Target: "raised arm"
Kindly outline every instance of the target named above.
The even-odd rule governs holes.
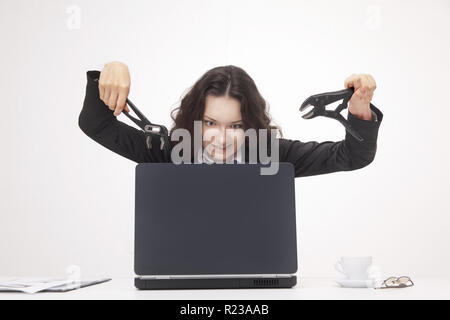
[[[368,75],[353,75],[345,80],[345,87],[354,86],[355,92],[349,102],[349,110],[347,118],[353,128],[363,137],[363,141],[356,140],[350,133],[346,132],[344,140],[336,142],[331,141],[319,142],[315,141],[303,142],[299,140],[280,139],[280,161],[290,162],[294,165],[296,177],[302,177],[330,173],[340,171],[347,171],[359,169],[365,167],[374,160],[377,148],[377,141],[379,128],[383,118],[383,113],[370,102],[372,98],[376,86],[372,77]]]
[[[129,111],[125,102],[129,91],[129,79],[127,83],[128,68],[124,69],[124,65],[115,64],[107,64],[102,72],[98,71],[87,71],[87,78],[86,93],[83,106],[79,116],[78,123],[81,130],[92,139],[110,150],[137,163],[150,162],[163,162],[163,152],[156,148],[149,150],[146,144],[146,138],[144,132],[126,124],[120,121],[115,118],[124,110]]]

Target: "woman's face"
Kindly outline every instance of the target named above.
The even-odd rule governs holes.
[[[203,134],[203,148],[216,160],[225,162],[228,158],[233,157],[244,141],[244,133],[240,102],[234,98],[226,97],[216,97],[208,94],[205,103],[205,110],[203,118],[202,130]]]

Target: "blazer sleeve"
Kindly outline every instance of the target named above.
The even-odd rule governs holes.
[[[302,177],[330,173],[340,171],[347,171],[359,169],[365,167],[374,160],[377,148],[377,140],[379,128],[383,118],[383,113],[371,103],[370,106],[372,113],[372,120],[363,120],[358,118],[349,112],[347,118],[352,127],[363,137],[363,141],[359,141],[346,131],[344,140],[335,142],[331,141],[319,142],[315,141],[303,142],[298,140],[280,139],[279,143],[280,157],[280,161],[293,163],[295,170],[295,177]]]
[[[78,119],[78,124],[81,130],[89,137],[101,145],[114,152],[128,159],[138,163],[151,162],[163,162],[163,153],[159,148],[148,149],[146,142],[146,136],[144,132],[116,119],[117,118],[109,108],[100,98],[99,94],[98,83],[94,80],[100,77],[100,71],[87,71],[87,78],[86,93],[83,106]]]

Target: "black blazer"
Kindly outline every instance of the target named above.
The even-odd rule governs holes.
[[[321,142],[313,141],[305,142],[279,138],[279,161],[293,163],[295,170],[295,177],[309,176],[335,172],[355,170],[366,166],[374,160],[376,154],[378,130],[383,118],[382,112],[371,104],[372,120],[361,120],[348,111],[348,120],[353,128],[363,137],[364,141],[360,142],[347,132],[344,140],[335,142],[329,141]],[[88,71],[85,100],[78,121],[79,127],[88,136],[108,149],[137,163],[154,162],[163,162],[162,152],[159,148],[147,149],[144,132],[117,120],[112,111],[100,99],[98,85],[94,80],[99,78],[100,71]]]

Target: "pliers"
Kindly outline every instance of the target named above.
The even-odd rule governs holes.
[[[155,124],[150,122],[131,101],[127,97],[126,101],[127,103],[135,113],[139,119],[137,119],[129,114],[130,113],[123,109],[123,113],[146,133],[146,142],[148,149],[152,149],[152,135],[157,135],[160,139],[160,149],[163,150],[165,159],[170,159],[170,154],[169,133],[167,128],[163,125]]]
[[[124,108],[123,113],[146,133],[146,144],[148,149],[152,149],[152,135],[157,135],[160,139],[160,149],[163,150],[163,155],[165,160],[170,160],[170,152],[171,154],[170,146],[170,142],[169,133],[167,129],[164,125],[160,125],[156,124],[150,122],[131,101],[127,97],[126,102],[128,104],[138,117],[139,119],[132,117]],[[94,82],[99,83],[99,79],[95,77]]]
[[[352,128],[350,124],[340,113],[343,109],[347,108],[347,104],[354,92],[354,88],[352,87],[350,88],[333,92],[324,93],[313,95],[304,101],[300,107],[299,111],[303,111],[310,106],[313,106],[313,109],[305,114],[302,115],[302,118],[306,119],[310,119],[318,116],[322,116],[331,118],[336,120],[340,122],[353,137],[360,141],[365,141],[358,132]],[[326,105],[330,104],[337,101],[341,100],[342,98],[342,103],[334,110],[326,110]]]

